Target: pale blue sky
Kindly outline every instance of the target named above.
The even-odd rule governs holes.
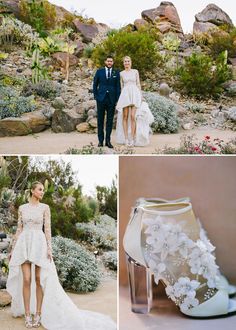
[[[140,17],[142,11],[146,9],[156,8],[160,4],[161,0],[118,0],[114,1],[110,0],[50,0],[50,2],[64,7],[69,10],[76,10],[80,12],[84,10],[84,14],[95,19],[96,21],[108,24],[110,26],[119,27],[129,23],[133,23],[135,19]],[[185,32],[191,32],[194,20],[194,16],[205,8],[207,4],[214,3],[220,7],[230,16],[236,26],[236,0],[194,0],[173,0],[173,2],[178,11],[181,20],[182,26]]]

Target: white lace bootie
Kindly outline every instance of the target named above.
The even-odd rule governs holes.
[[[37,328],[41,326],[41,316],[38,312],[34,317],[33,326],[35,328]]]
[[[136,206],[141,205],[150,205],[155,204],[170,203],[174,203],[189,202],[192,200],[188,197],[184,197],[174,200],[168,200],[161,198],[139,198],[136,202]],[[218,273],[220,280],[220,285],[227,291],[230,298],[234,297],[236,294],[236,286],[229,283],[226,277],[221,273],[220,269],[219,268]],[[214,255],[215,248],[211,243],[207,235],[206,231],[205,231],[199,218],[197,219],[200,229],[200,236],[201,240],[205,243],[208,248],[208,251],[212,253]]]
[[[25,327],[28,328],[32,328],[33,325],[32,320],[32,316],[30,315],[25,315]]]
[[[168,203],[145,205],[140,205],[135,208],[134,215],[127,226],[124,238],[124,247],[127,257],[127,264],[129,277],[132,311],[140,313],[148,313],[152,306],[152,276],[157,285],[160,280],[164,284],[168,297],[178,305],[182,313],[191,317],[198,318],[207,318],[231,315],[236,313],[236,302],[228,297],[228,293],[225,289],[221,287],[218,272],[218,267],[215,262],[215,257],[208,251],[207,247],[200,237],[200,229],[198,224],[192,211],[192,205],[189,203],[182,202],[180,203]]]

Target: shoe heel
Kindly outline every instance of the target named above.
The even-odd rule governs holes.
[[[133,312],[137,313],[146,314],[150,312],[152,305],[152,275],[149,269],[135,262],[130,256],[126,254],[126,259],[128,274],[130,291],[131,303],[131,308]]]

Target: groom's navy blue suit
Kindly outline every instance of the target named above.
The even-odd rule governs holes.
[[[95,75],[93,83],[93,89],[94,97],[97,102],[97,109],[98,131],[98,137],[99,143],[103,144],[104,138],[104,122],[105,112],[107,112],[106,131],[106,143],[109,143],[112,130],[115,107],[121,92],[120,79],[120,75],[118,70],[111,69],[110,77],[108,79],[106,75],[106,68],[102,68],[98,69]]]

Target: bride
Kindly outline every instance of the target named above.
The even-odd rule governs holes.
[[[40,202],[44,194],[44,187],[42,183],[35,181],[32,185],[30,202],[20,206],[18,213],[18,225],[11,252],[9,256],[10,260],[9,265],[9,274],[7,282],[7,290],[12,298],[11,310],[14,317],[25,315],[25,325],[27,328],[38,327],[42,324],[45,329],[52,330],[112,330],[116,329],[115,323],[107,316],[97,313],[78,309],[60,285],[52,254],[51,239],[51,230],[50,209],[48,205]],[[30,315],[35,313],[34,318]]]
[[[138,70],[132,68],[132,62],[130,56],[125,56],[123,60],[124,70],[120,72],[121,82],[121,93],[116,107],[118,111],[117,119],[116,136],[117,143],[122,144],[129,146],[144,146],[149,144],[149,135],[151,131],[150,126],[154,119],[154,118],[147,104],[142,97],[141,88]]]

